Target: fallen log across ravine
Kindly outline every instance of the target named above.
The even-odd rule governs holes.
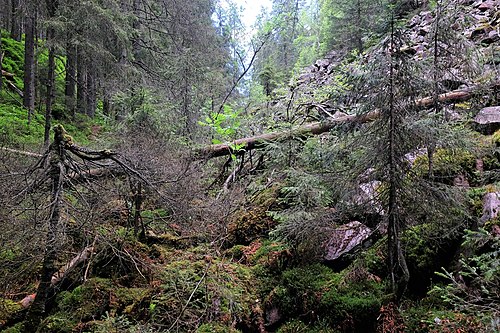
[[[238,139],[228,143],[207,145],[196,149],[194,155],[196,159],[207,159],[234,154],[238,155],[251,150],[265,147],[268,142],[277,142],[308,134],[313,135],[324,133],[329,131],[339,124],[356,123],[364,123],[372,121],[379,117],[380,111],[376,110],[362,115],[345,115],[333,118],[328,118],[324,121],[311,123],[286,130],[267,133],[255,136]],[[468,87],[468,88],[452,91],[438,95],[437,99],[439,103],[448,103],[464,101],[471,99],[478,92],[485,88],[483,87]],[[415,101],[415,106],[424,108],[432,106],[435,102],[436,97],[425,97]],[[496,89],[500,86],[497,83],[487,90]],[[238,147],[237,152],[233,147]]]

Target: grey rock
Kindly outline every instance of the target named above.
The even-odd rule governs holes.
[[[427,148],[421,148],[417,150],[406,154],[405,157],[405,159],[411,164],[409,165],[413,165],[417,158],[428,154]]]
[[[487,193],[483,198],[483,214],[481,218],[480,219],[480,226],[483,226],[485,222],[486,222],[497,217],[500,206],[500,192],[493,192],[491,193]]]
[[[500,106],[494,106],[492,107],[488,107],[481,109],[474,119],[474,121],[478,124],[484,125],[489,124],[495,124],[500,123]]]
[[[325,252],[324,259],[327,261],[334,261],[359,246],[371,236],[372,230],[358,221],[352,221],[333,230],[325,244]]]

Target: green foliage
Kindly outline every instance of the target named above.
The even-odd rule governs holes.
[[[472,215],[473,216],[478,218],[482,216],[483,210],[483,198],[485,194],[489,192],[489,188],[487,187],[481,187],[477,188],[472,188],[467,191],[467,194],[469,202],[469,208]]]
[[[210,112],[208,116],[206,116],[204,121],[199,121],[198,124],[202,126],[206,126],[210,128],[217,137],[212,139],[212,144],[218,144],[230,139],[233,138],[236,132],[240,126],[239,116],[240,112],[236,110],[236,111],[229,105],[225,104],[223,108],[223,112]],[[235,147],[236,151],[242,147]]]
[[[39,144],[43,141],[45,120],[43,115],[35,113],[32,118],[31,124],[28,125],[28,111],[22,107],[10,104],[4,104],[0,102],[0,143],[12,145],[30,145]],[[89,144],[91,139],[95,139],[96,134],[105,131],[108,126],[104,118],[98,114],[94,119],[90,119],[87,115],[78,115],[76,119],[72,121],[68,120],[61,122],[54,122],[53,125],[62,124],[65,128],[74,138],[77,143],[84,145]]]
[[[492,233],[484,229],[476,231],[467,231],[463,245],[467,249],[470,254],[460,260],[461,268],[459,273],[462,278],[460,280],[454,273],[444,270],[436,274],[448,280],[449,284],[443,287],[439,286],[435,286],[432,291],[442,297],[444,301],[448,303],[459,311],[471,313],[490,320],[498,317],[500,306],[500,265],[498,265],[500,258],[500,238]]]
[[[275,307],[287,318],[301,317],[308,318],[311,313],[318,318],[324,318],[332,327],[349,318],[354,320],[353,326],[360,327],[365,325],[375,319],[382,304],[385,287],[383,284],[371,280],[366,276],[352,281],[349,276],[342,273],[336,273],[329,268],[320,264],[315,264],[283,271],[279,282],[266,299],[266,308]]]
[[[0,326],[6,323],[15,313],[19,312],[22,308],[20,304],[11,300],[2,298],[0,298]]]
[[[436,177],[449,182],[456,176],[462,174],[472,176],[474,172],[476,159],[474,155],[466,150],[458,149],[437,149],[433,156],[433,169],[435,177]],[[414,163],[414,167],[417,173],[424,175],[428,172],[428,155],[423,155],[416,158]]]
[[[4,144],[14,144],[18,145],[39,143],[43,140],[44,130],[44,117],[38,114],[35,115],[32,119],[32,123],[28,126],[28,111],[21,107],[9,104],[4,104],[0,103],[0,141]]]
[[[10,73],[14,74],[14,83],[18,88],[23,89],[24,85],[23,81],[24,69],[23,71],[24,61],[24,43],[13,39],[8,37],[7,33],[2,31],[2,51],[4,52],[4,56],[2,60],[2,69]]]
[[[208,323],[200,326],[196,331],[196,333],[237,333],[241,331],[229,326],[225,326],[217,323]]]

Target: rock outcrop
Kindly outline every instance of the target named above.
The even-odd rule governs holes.
[[[324,246],[325,250],[324,260],[328,261],[332,261],[336,260],[355,249],[357,247],[361,245],[372,235],[373,231],[363,224],[357,221],[353,221],[332,230]]]

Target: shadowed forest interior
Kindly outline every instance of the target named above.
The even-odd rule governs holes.
[[[0,0],[0,332],[43,332],[352,333],[500,333],[500,44],[500,1],[494,0],[269,0],[269,7],[242,0]],[[245,6],[261,9],[250,26]]]

